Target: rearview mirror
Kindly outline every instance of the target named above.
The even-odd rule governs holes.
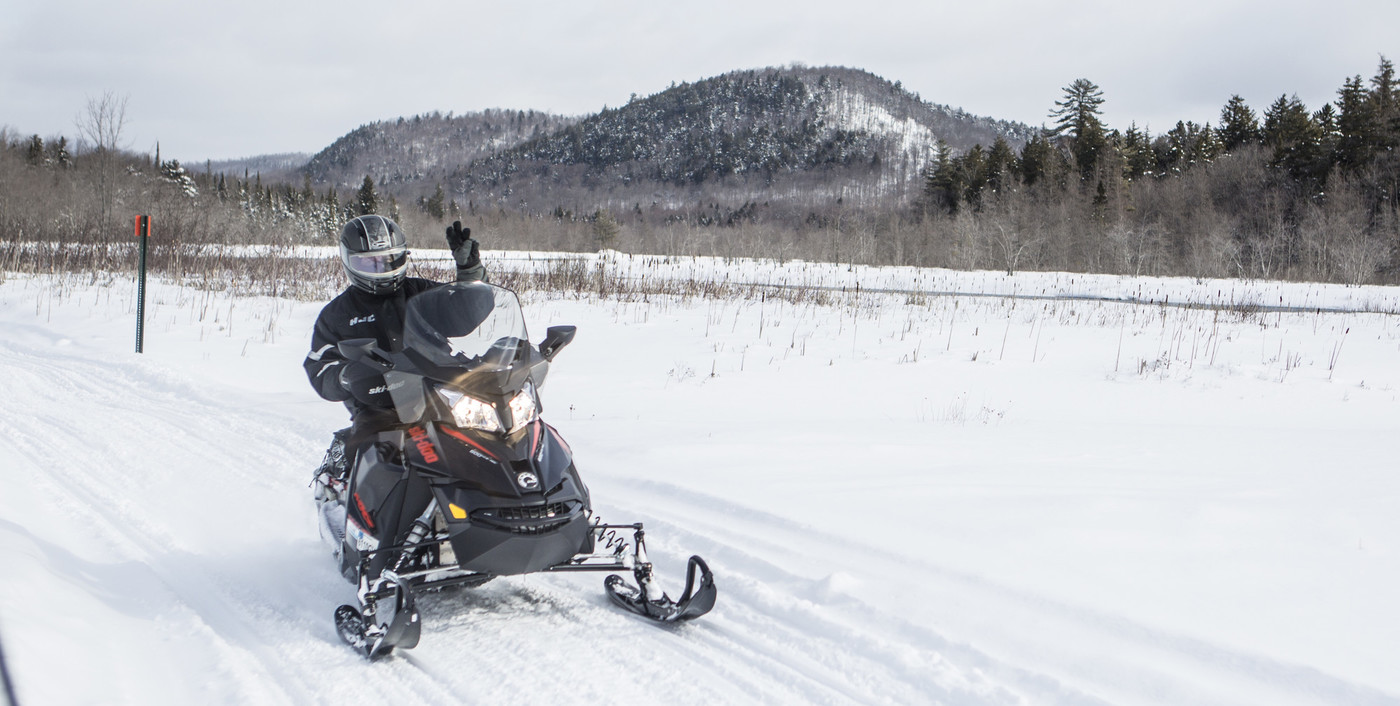
[[[570,325],[548,327],[546,337],[539,345],[539,350],[546,360],[552,361],[556,354],[573,340],[576,332],[576,326]]]
[[[380,370],[387,370],[392,368],[391,364],[381,356],[376,339],[372,338],[357,338],[340,341],[337,345],[338,351],[348,361],[363,363]]]

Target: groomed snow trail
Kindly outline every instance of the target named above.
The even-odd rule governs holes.
[[[930,319],[923,363],[895,362],[917,344],[894,334],[906,313],[858,320],[847,310],[757,310],[747,304],[637,305],[559,301],[525,302],[530,328],[577,322],[581,336],[559,359],[543,392],[545,416],[571,443],[600,515],[613,522],[643,521],[660,580],[679,592],[688,555],[705,556],[721,592],[715,611],[690,625],[659,628],[611,607],[598,574],[507,576],[477,588],[425,594],[421,646],[369,665],[338,641],[330,617],[335,606],[353,599],[318,537],[306,480],[344,412],[312,395],[299,369],[316,306],[251,298],[201,305],[187,290],[159,285],[145,356],[130,354],[129,302],[98,286],[61,294],[37,278],[0,284],[0,367],[9,400],[0,410],[0,630],[22,704],[643,702],[673,704],[1398,704],[1397,690],[1363,659],[1327,661],[1303,639],[1270,648],[1245,619],[1307,621],[1316,569],[1298,566],[1297,556],[1324,558],[1337,580],[1367,579],[1353,611],[1324,600],[1331,619],[1378,626],[1358,650],[1395,646],[1396,611],[1383,598],[1396,579],[1389,540],[1398,485],[1379,473],[1384,444],[1353,435],[1350,449],[1322,444],[1339,467],[1315,483],[1306,445],[1258,453],[1269,473],[1250,467],[1247,455],[1207,428],[1247,411],[1279,406],[1274,372],[1105,380],[1119,326],[1092,327],[1093,345],[1073,342],[1086,326],[1016,333],[1027,360],[1059,345],[1075,359],[1100,356],[1100,368],[988,365],[1011,335],[977,343],[977,327],[1012,330],[1004,314],[956,325],[979,361]],[[1382,435],[1395,431],[1394,361],[1400,327],[1387,319],[1347,324],[1376,334],[1373,345],[1353,335],[1347,354],[1367,362],[1365,385],[1333,388],[1329,373],[1289,370],[1296,407],[1248,423],[1272,434],[1306,413]],[[1283,613],[1269,599],[1212,629],[1213,611],[1259,592],[1250,579],[1235,578],[1216,602],[1160,599],[1149,575],[1179,576],[1160,593],[1189,595],[1218,574],[1208,550],[1223,542],[1227,556],[1282,592]],[[1196,473],[1174,471],[1198,455],[1151,444],[1178,403],[1203,429],[1175,429],[1218,460]],[[1119,441],[1086,451],[1083,442],[1103,435],[1117,395],[1152,397]],[[1254,527],[1293,526],[1316,511],[1347,520],[1271,538]],[[1059,384],[1097,398],[1096,406],[1065,406]],[[1151,556],[1150,566],[1103,567],[1103,557]],[[889,397],[907,393],[910,419],[890,418]],[[1024,390],[1048,374],[1044,387],[1004,400],[995,379]],[[1338,635],[1313,633],[1320,645],[1342,644]],[[851,398],[870,404],[850,417]],[[1220,419],[1199,417],[1213,403]]]
[[[604,598],[601,575],[506,577],[476,589],[449,590],[424,596],[425,633],[420,648],[368,665],[335,638],[330,617],[334,606],[353,599],[316,534],[306,482],[331,426],[299,418],[267,395],[239,392],[240,372],[221,380],[194,379],[165,368],[158,354],[144,359],[92,348],[70,331],[10,321],[0,351],[0,363],[13,403],[0,407],[0,430],[7,494],[0,516],[0,559],[17,568],[5,581],[0,616],[22,703],[401,703],[526,701],[704,703],[1018,703],[1016,693],[927,649],[913,650],[823,619],[810,605],[774,594],[749,595],[738,575],[722,580],[723,607],[706,621],[660,629],[616,610]],[[654,560],[673,569],[664,576],[679,591],[685,557],[664,535],[671,527],[652,534]],[[33,678],[77,661],[90,673],[82,681]],[[608,502],[611,516],[636,516],[634,509]],[[288,349],[285,362],[295,365],[300,354]]]

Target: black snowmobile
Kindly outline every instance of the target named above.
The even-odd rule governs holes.
[[[690,558],[683,597],[673,601],[656,583],[646,556],[643,524],[604,524],[592,515],[589,494],[559,433],[541,420],[538,392],[553,358],[576,334],[573,326],[552,326],[538,348],[529,343],[518,299],[512,291],[482,282],[448,284],[413,297],[407,306],[402,352],[382,351],[371,338],[343,341],[338,348],[347,359],[381,370],[400,423],[362,447],[347,480],[321,475],[315,483],[323,537],[332,545],[344,576],[358,586],[358,605],[341,605],[334,613],[340,637],[372,659],[418,643],[422,624],[414,600],[420,591],[455,585],[477,586],[498,576],[545,571],[631,571],[635,585],[613,573],[603,582],[607,595],[619,607],[662,624],[695,619],[711,610],[717,593],[709,567],[698,555]]]

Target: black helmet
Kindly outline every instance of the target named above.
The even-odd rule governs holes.
[[[344,226],[340,238],[340,253],[345,272],[355,286],[372,294],[388,294],[397,291],[406,275],[408,253],[405,236],[401,228],[391,220],[379,215],[364,215],[351,220]]]

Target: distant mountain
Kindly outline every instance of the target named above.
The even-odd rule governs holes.
[[[956,152],[1001,138],[1017,148],[1036,131],[1027,125],[971,115],[962,110],[928,102],[891,82],[862,70],[838,67],[795,67],[738,71],[669,89],[587,117],[573,118],[531,111],[492,110],[453,117],[435,114],[374,123],[356,129],[310,159],[304,168],[315,184],[357,189],[366,174],[405,203],[430,195],[440,184],[465,206],[501,208],[529,213],[586,214],[598,208],[681,211],[696,203],[785,205],[793,213],[821,204],[862,205],[903,201],[922,190],[922,170],[930,163],[940,139]]]
[[[863,70],[827,67],[741,71],[678,86],[583,119],[577,123],[461,166],[451,174],[450,190],[480,202],[538,211],[561,208],[585,208],[595,200],[616,206],[675,205],[698,197],[757,201],[847,198],[860,204],[902,196],[922,186],[919,174],[933,157],[939,139],[960,151],[978,143],[989,146],[999,137],[1018,147],[1035,132],[1026,125],[970,115],[958,109],[926,102],[899,86]]]
[[[280,153],[276,154],[261,155],[239,159],[211,161],[204,165],[212,172],[232,175],[251,174],[259,174],[270,181],[279,180],[290,182],[300,180],[299,170],[307,164],[312,155],[305,153]],[[185,165],[192,171],[204,171],[199,165]]]
[[[435,113],[372,123],[357,128],[311,158],[304,167],[316,185],[334,185],[339,188],[358,188],[367,174],[380,186],[391,192],[433,191],[436,185],[445,181],[449,173],[479,158],[572,125],[578,119],[534,111],[488,110],[456,116]]]

